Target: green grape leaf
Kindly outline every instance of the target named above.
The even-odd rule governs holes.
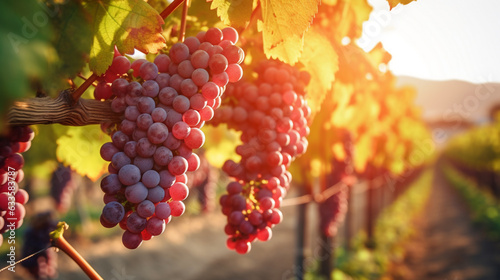
[[[30,89],[30,83],[39,79],[44,78],[47,72],[48,56],[53,56],[53,50],[48,43],[50,39],[51,33],[50,25],[46,24],[49,16],[44,8],[48,9],[44,3],[40,4],[33,0],[25,1],[2,1],[0,4],[0,38],[0,52],[2,56],[2,67],[0,67],[0,114],[6,110],[13,100],[27,96],[35,91]],[[2,120],[1,125],[5,124]]]
[[[56,154],[59,161],[66,165],[68,165],[75,171],[81,175],[89,177],[91,180],[96,181],[103,173],[107,171],[107,162],[102,159],[99,152],[102,145],[109,141],[109,137],[102,133],[98,125],[91,125],[93,126],[75,127],[54,126],[54,130],[60,135],[56,142],[57,146]]]
[[[279,0],[260,0],[262,11],[262,19],[258,23],[258,30],[262,32],[265,53],[268,58],[273,58],[281,60],[289,64],[293,64],[297,62],[302,52],[304,41],[304,35],[310,26],[315,15],[317,13],[320,0],[297,1]]]
[[[311,76],[311,80],[307,88],[308,90],[307,97],[308,103],[312,110],[313,114],[319,110],[324,99],[332,87],[335,77],[335,73],[339,70],[338,61],[338,56],[330,41],[323,35],[313,31],[306,32],[304,48],[300,61],[304,66],[305,70],[308,71]]]
[[[217,14],[220,18],[223,23],[229,25],[237,27],[246,27],[249,22],[252,13],[253,5],[253,0],[207,0],[212,2],[210,9],[217,9]]]
[[[85,7],[90,14],[93,15],[93,40],[89,63],[90,69],[98,75],[103,74],[108,68],[112,62],[115,44],[121,53],[134,53],[134,48],[144,53],[156,53],[165,46],[165,38],[161,35],[162,31],[163,20],[156,10],[142,0],[103,0],[89,2]]]
[[[60,73],[64,73],[64,76],[71,78],[80,72],[85,65],[85,59],[81,59],[89,56],[92,37],[92,33],[90,25],[90,17],[88,17],[79,1],[70,1],[60,7],[60,12],[58,17],[54,18],[55,37],[53,41],[61,62],[59,69]]]
[[[408,4],[414,1],[417,1],[415,0],[387,0],[389,4],[391,10],[399,4],[407,5]]]

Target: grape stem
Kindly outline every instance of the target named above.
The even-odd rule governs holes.
[[[15,101],[13,105],[9,110],[7,115],[8,117],[7,123],[12,126],[24,126],[38,124],[50,124],[57,123],[72,126],[79,126],[95,124],[99,124],[106,121],[116,122],[120,122],[120,115],[111,111],[111,101],[103,101],[84,99],[80,99],[74,102],[71,90],[63,90],[57,98],[43,97],[26,99]]]
[[[189,5],[189,0],[184,0],[182,14],[181,21],[181,25],[179,35],[179,40],[180,42],[184,41],[186,28],[186,24],[187,16]]]
[[[77,263],[80,267],[87,275],[90,279],[95,280],[101,280],[103,279],[84,258],[67,242],[63,235],[65,229],[69,227],[65,222],[59,222],[56,229],[52,232],[50,234],[52,244],[67,254],[71,259]]]
[[[83,84],[81,84],[73,93],[72,92],[73,102],[77,103],[76,102],[86,90],[98,77],[94,72],[89,78],[85,80]]]
[[[175,0],[160,13],[160,16],[164,19],[168,17],[184,0]]]

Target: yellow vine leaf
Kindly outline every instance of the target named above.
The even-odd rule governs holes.
[[[91,180],[96,181],[103,173],[107,171],[107,163],[100,156],[99,150],[103,144],[110,140],[109,138],[101,132],[98,125],[92,125],[94,126],[76,127],[69,127],[57,140],[57,148],[56,153],[57,159],[65,165],[69,165],[74,171],[83,176],[88,176]]]
[[[253,0],[206,0],[209,2],[211,1],[212,3],[210,7],[211,10],[217,9],[217,15],[221,20],[224,24],[239,27],[246,27],[250,20],[253,8]]]
[[[302,0],[298,1],[280,0],[261,0],[262,18],[258,23],[258,30],[262,32],[264,47],[264,52],[268,58],[273,58],[281,60],[289,64],[295,64],[298,60],[301,54],[304,42],[304,35],[310,26],[315,15],[318,11],[318,6],[321,0]]]
[[[399,4],[407,5],[408,4],[414,1],[417,1],[415,0],[387,0],[389,4],[391,10]]]
[[[93,40],[89,64],[91,70],[99,75],[103,74],[112,63],[115,44],[121,53],[133,53],[135,49],[145,53],[155,53],[165,46],[165,39],[161,34],[164,22],[158,12],[147,3],[142,0],[102,0],[88,2],[85,8],[93,17]]]
[[[338,56],[330,41],[326,37],[312,30],[305,34],[305,40],[304,49],[300,58],[300,62],[304,65],[305,70],[309,72],[311,76],[311,80],[307,88],[308,91],[307,98],[308,103],[314,115],[321,107],[321,105],[325,97],[329,97],[332,95],[328,93],[332,87],[338,67]]]

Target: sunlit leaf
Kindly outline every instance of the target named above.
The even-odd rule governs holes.
[[[114,46],[116,45],[119,51],[123,53],[133,53],[135,48],[144,53],[155,53],[165,46],[165,39],[161,34],[164,21],[155,9],[142,0],[100,0],[102,1],[89,2],[85,7],[93,17],[93,34],[94,34],[90,59],[90,69],[99,75],[104,73],[111,64],[113,57]]]
[[[318,10],[319,0],[305,0],[299,1],[277,0],[261,0],[262,18],[258,25],[259,31],[262,31],[264,48],[264,52],[268,58],[276,58],[290,64],[296,63],[301,53],[304,41],[304,35]]]
[[[307,97],[308,103],[312,110],[313,114],[320,109],[322,103],[325,97],[330,96],[330,90],[335,79],[335,74],[338,69],[338,56],[330,41],[322,35],[313,31],[309,31],[305,36],[305,40],[304,49],[300,61],[305,66],[305,70],[309,72],[311,76],[311,80],[308,86],[308,92]]]
[[[213,0],[210,9],[217,9],[217,14],[220,18],[222,22],[228,25],[239,27],[244,27],[249,23],[252,12],[253,4],[254,0]]]
[[[59,161],[69,166],[80,175],[89,177],[91,180],[96,181],[107,169],[107,163],[100,156],[99,152],[102,145],[110,140],[108,136],[102,133],[98,125],[92,125],[94,126],[74,127],[67,128],[66,132],[57,139],[57,149],[56,154]]]

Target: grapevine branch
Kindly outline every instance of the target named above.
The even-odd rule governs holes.
[[[8,113],[8,124],[12,126],[24,126],[38,124],[51,124],[58,123],[63,125],[76,126],[80,126],[94,124],[99,124],[106,121],[118,122],[121,119],[119,115],[111,111],[110,101],[103,101],[84,99],[73,99],[73,92],[70,90],[63,90],[56,99],[48,97],[26,99],[14,102]]]
[[[164,19],[170,15],[184,0],[174,0],[167,8],[160,13],[160,16]]]
[[[60,249],[64,252],[79,265],[81,269],[85,272],[90,279],[95,280],[103,280],[103,279],[84,258],[67,242],[63,236],[64,230],[68,228],[68,225],[64,222],[58,222],[57,229],[50,233],[52,244],[56,247]]]
[[[72,94],[72,102],[75,103],[81,96],[86,90],[89,86],[93,84],[93,83],[98,77],[94,72],[89,78],[84,81],[84,83],[79,86]]]
[[[187,16],[189,5],[189,0],[184,0],[182,14],[181,20],[181,24],[179,36],[179,40],[180,42],[184,41],[186,28],[186,24]]]

